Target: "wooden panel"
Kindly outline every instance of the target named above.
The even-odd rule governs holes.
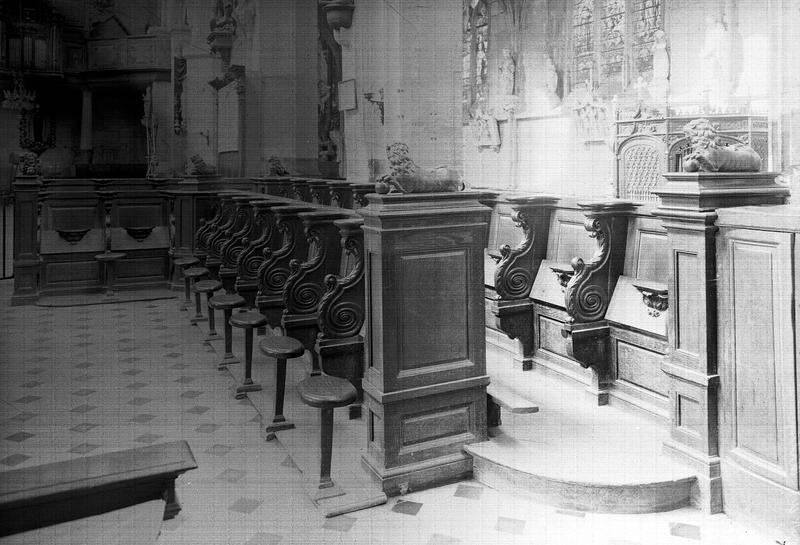
[[[697,254],[687,252],[677,251],[674,255],[675,284],[677,288],[675,298],[670,297],[670,301],[678,300],[677,317],[677,349],[696,355],[700,353],[700,333],[699,312],[696,307],[701,298],[701,284],[698,280],[703,272],[699,267]]]
[[[725,245],[720,249],[721,273],[720,288],[721,372],[723,379],[722,411],[723,415],[723,456],[760,476],[793,489],[798,490],[798,453],[796,369],[791,300],[793,291],[792,264],[792,234],[731,230],[725,234]]]
[[[669,267],[669,252],[670,244],[665,230],[661,224],[661,220],[648,216],[634,216],[629,222],[624,271],[624,275],[634,278],[666,283]]]
[[[559,221],[557,230],[555,236],[556,251],[553,255],[548,252],[548,259],[552,255],[555,261],[562,263],[569,263],[575,257],[580,257],[587,260],[591,257],[594,251],[593,241],[589,236],[584,226],[583,222],[575,222]]]
[[[98,226],[99,211],[96,204],[68,204],[50,204],[47,208],[46,219],[44,224],[45,228],[52,230],[65,229],[83,229]]]
[[[666,233],[662,233],[650,231],[639,231],[638,238],[637,259],[634,274],[635,278],[661,282],[666,282],[668,273],[669,251],[669,242]]]
[[[773,318],[775,297],[772,282],[764,282],[764,278],[772,281],[774,274],[771,248],[734,241],[732,252],[733,262],[734,336],[737,341],[735,350],[736,378],[734,394],[737,419],[736,434],[736,447],[747,449],[773,463],[778,463],[778,449],[779,437],[776,398],[775,339],[773,333],[775,325]]]
[[[662,354],[618,339],[612,339],[616,366],[616,379],[626,381],[666,397],[668,390],[668,380],[666,374],[661,370]]]
[[[125,259],[119,262],[116,267],[116,278],[121,282],[129,282],[132,280],[138,282],[165,280],[167,261],[166,256],[142,256],[128,255]]]
[[[51,288],[58,285],[77,283],[84,284],[88,283],[96,285],[99,281],[99,268],[97,263],[91,256],[87,259],[82,261],[54,262],[49,262],[45,264],[45,282],[43,282],[43,288]]]
[[[551,318],[539,315],[538,318],[538,347],[542,349],[562,356],[567,357],[567,348],[566,341],[561,334],[562,323]]]
[[[499,203],[494,207],[491,219],[489,231],[489,236],[487,248],[490,254],[499,256],[499,248],[505,244],[515,247],[522,241],[524,234],[522,230],[516,226],[511,217],[513,211],[508,204]]]
[[[465,251],[452,251],[400,256],[398,266],[399,299],[402,303],[397,360],[400,364],[400,369],[405,370],[463,360],[469,357],[467,312],[469,292],[461,282],[449,282],[448,278],[462,279],[467,277],[467,257]]]
[[[134,204],[121,202],[115,207],[116,216],[114,224],[123,227],[146,227],[164,225],[163,210],[162,202],[157,201],[148,203],[138,203]]]
[[[444,437],[465,433],[469,430],[470,417],[469,413],[470,405],[464,404],[454,407],[444,407],[437,410],[424,413],[407,415],[402,419],[401,428],[402,445],[406,447],[429,441],[440,439]]]
[[[660,311],[656,314],[643,303],[642,295],[634,286],[635,279],[620,275],[605,317],[610,323],[622,324],[635,329],[665,338],[667,334],[667,326],[670,309]]]
[[[703,435],[702,430],[705,420],[704,414],[699,401],[686,395],[681,394],[677,394],[676,397],[677,408],[676,412],[677,422],[677,427],[682,431],[700,437]]]

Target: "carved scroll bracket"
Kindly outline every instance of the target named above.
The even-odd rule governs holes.
[[[561,286],[562,292],[564,292],[569,282],[575,274],[575,270],[572,268],[571,264],[567,264],[557,263],[558,264],[551,265],[550,268],[556,276],[559,284]]]
[[[633,286],[641,293],[643,304],[648,308],[648,315],[655,317],[659,317],[662,313],[668,309],[668,289],[666,285],[661,283],[641,280],[633,281]]]
[[[586,217],[584,225],[589,234],[596,242],[596,251],[588,262],[576,256],[571,262],[574,274],[565,287],[565,308],[570,317],[562,329],[562,336],[571,341],[568,350],[583,367],[593,367],[601,374],[607,367],[607,339],[609,330],[604,318],[618,278],[622,272],[629,216],[638,206],[629,201],[616,200],[578,204]]]
[[[514,211],[512,219],[525,235],[522,241],[515,249],[506,244],[500,248],[500,259],[495,270],[495,288],[499,299],[493,303],[492,311],[496,318],[496,326],[510,338],[518,340],[523,370],[531,370],[534,347],[534,329],[532,303],[529,298],[534,279],[541,262],[545,256],[549,224],[552,210],[558,199],[547,195],[505,198]]]
[[[546,195],[538,195],[523,197],[513,197],[506,199],[514,211],[512,218],[516,225],[523,230],[524,239],[515,249],[506,244],[500,248],[501,258],[495,270],[495,289],[501,300],[515,300],[527,298],[533,285],[534,278],[541,262],[545,258],[546,247],[551,211],[558,198]]]

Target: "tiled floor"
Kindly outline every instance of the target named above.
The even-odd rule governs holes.
[[[236,401],[232,394],[233,376],[216,370],[217,353],[201,343],[203,332],[190,324],[174,299],[72,307],[8,307],[11,283],[0,281],[0,413],[0,471],[182,438],[189,442],[200,467],[179,479],[178,493],[183,509],[176,519],[163,523],[159,544],[277,544],[281,543],[492,544],[601,544],[606,545],[720,543],[771,543],[720,516],[708,517],[690,509],[651,515],[606,515],[560,510],[502,494],[474,482],[457,483],[392,499],[385,505],[326,520],[306,495],[303,476],[280,441],[265,442],[260,431],[260,417],[249,400]]]

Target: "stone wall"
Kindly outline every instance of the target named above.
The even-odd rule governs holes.
[[[489,48],[487,54],[489,90],[488,109],[498,121],[502,144],[498,150],[477,145],[469,126],[465,125],[463,142],[466,176],[473,184],[495,187],[514,187],[528,191],[546,191],[568,196],[597,197],[609,193],[615,174],[615,159],[612,135],[613,119],[608,120],[608,138],[586,138],[580,130],[573,100],[582,83],[569,81],[571,51],[568,47],[573,18],[563,1],[527,0],[528,17],[521,33],[516,86],[523,105],[516,117],[516,132],[497,99],[502,83],[500,76],[503,49],[510,47],[510,30],[505,16],[497,2],[490,2],[491,19]],[[749,101],[755,109],[774,120],[771,130],[770,168],[779,171],[800,162],[798,131],[798,66],[796,49],[788,41],[798,33],[798,5],[789,1],[721,0],[702,2],[683,0],[662,0],[664,8],[663,21],[669,55],[669,101],[685,109],[706,107],[706,111],[732,111]],[[621,103],[635,102],[639,97],[635,81],[630,81],[627,88],[615,98]],[[643,79],[650,87],[643,91],[646,105],[654,91],[650,73]],[[599,98],[612,108],[613,96],[602,96],[601,90]],[[709,91],[708,79],[720,81],[717,87]],[[517,152],[512,149],[515,137]]]
[[[348,179],[355,181],[368,181],[387,171],[385,147],[394,142],[408,143],[412,158],[422,167],[432,167],[444,164],[462,169],[460,84],[461,0],[451,0],[423,3],[410,0],[388,3],[382,2],[357,2],[352,28],[336,31],[343,51],[343,80],[355,80],[356,108],[344,112],[346,171]]]

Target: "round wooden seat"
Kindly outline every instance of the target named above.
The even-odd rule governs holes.
[[[237,327],[246,328],[262,327],[267,324],[267,320],[262,313],[254,311],[250,311],[246,312],[241,312],[234,315],[230,318],[230,324]]]
[[[195,283],[193,287],[194,291],[200,293],[212,293],[220,289],[221,289],[222,285],[220,281],[212,280],[202,280]]]
[[[211,308],[224,310],[227,309],[237,308],[245,305],[246,303],[244,298],[235,294],[221,294],[223,295],[214,296],[208,303]]]
[[[125,258],[127,254],[119,252],[107,252],[99,254],[94,256],[95,260],[102,262],[111,262],[119,260]]]
[[[305,349],[302,343],[292,337],[282,336],[273,336],[262,339],[258,345],[263,354],[275,358],[280,358],[289,359],[299,357],[304,353]]]
[[[350,404],[357,399],[357,392],[355,388],[348,380],[336,377],[325,375],[307,377],[296,386],[301,399],[306,404],[313,407],[322,408],[332,408],[345,406]]]
[[[184,268],[199,264],[200,260],[195,257],[183,257],[181,258],[177,258],[173,260],[174,265],[180,267]]]
[[[184,277],[189,278],[195,279],[209,274],[209,270],[204,267],[194,267],[184,270]]]

